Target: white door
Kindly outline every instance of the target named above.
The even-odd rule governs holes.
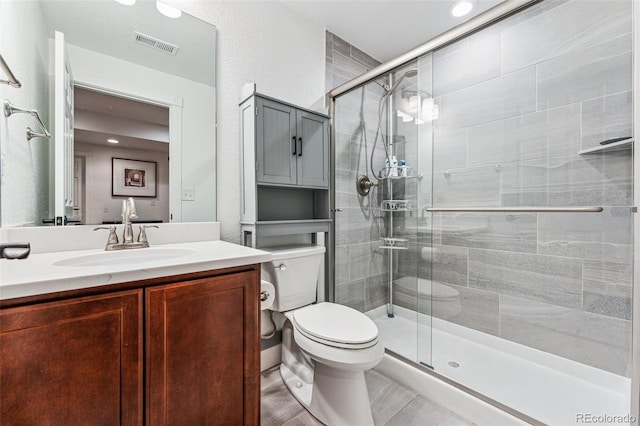
[[[60,218],[69,218],[73,217],[74,169],[74,136],[73,132],[74,124],[74,105],[73,78],[67,54],[63,33],[55,31],[55,55],[54,76],[55,98],[54,102],[55,108],[54,159],[54,211],[57,224]]]

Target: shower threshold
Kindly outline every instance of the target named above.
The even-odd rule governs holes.
[[[438,318],[434,318],[394,305],[395,318],[387,318],[385,306],[366,312],[377,325],[386,348],[417,364],[426,364],[437,373],[519,412],[550,425],[578,425],[578,415],[582,413],[606,413],[612,416],[629,414],[629,402],[630,380],[624,377],[465,327]]]

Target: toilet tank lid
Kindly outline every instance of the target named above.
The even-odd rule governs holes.
[[[324,246],[301,246],[287,246],[260,248],[260,250],[266,251],[272,253],[272,260],[279,260],[300,257],[311,256],[321,254],[323,254],[326,250]]]

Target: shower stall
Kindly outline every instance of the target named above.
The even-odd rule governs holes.
[[[367,313],[377,324],[388,353],[463,387],[527,420],[556,425],[583,423],[586,415],[602,415],[610,424],[629,424],[629,416],[637,412],[637,368],[633,368],[632,342],[634,267],[639,261],[634,252],[634,45],[633,1],[546,0],[505,5],[424,45],[420,55],[404,56],[330,92],[332,100],[335,233],[334,300]]]

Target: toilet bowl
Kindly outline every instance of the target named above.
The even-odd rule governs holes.
[[[374,322],[361,312],[343,305],[325,302],[314,304],[319,269],[324,252],[324,247],[272,249],[273,261],[263,265],[263,279],[271,282],[275,288],[274,310],[284,313],[286,319],[282,331],[282,354],[280,370],[284,383],[296,399],[314,416],[327,425],[374,425],[365,381],[364,372],[378,364],[384,356],[384,346],[380,340],[377,327]]]

